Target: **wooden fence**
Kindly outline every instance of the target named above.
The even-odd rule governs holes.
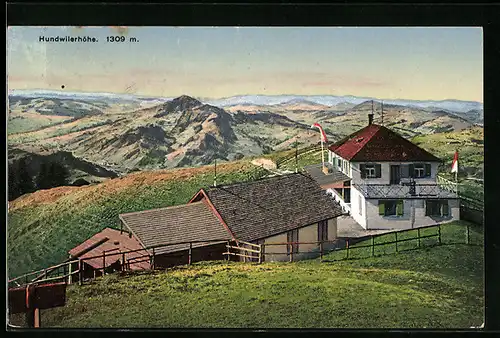
[[[299,156],[305,153],[315,151],[321,151],[321,146],[318,144],[314,144],[309,146],[301,148],[297,150],[297,156]],[[277,168],[279,168],[285,163],[294,159],[295,157],[295,151],[293,154],[288,156],[276,159],[275,163],[276,161]]]
[[[82,284],[85,279],[85,262],[94,259],[102,259],[103,265],[99,270],[104,276],[109,267],[106,263],[106,259],[117,258],[114,262],[119,261],[121,271],[130,270],[131,263],[148,262],[148,269],[155,270],[157,267],[155,261],[158,249],[174,245],[187,245],[188,265],[192,263],[192,252],[194,244],[225,243],[227,251],[223,253],[221,259],[233,257],[242,257],[244,261],[262,263],[270,256],[286,256],[281,260],[295,261],[301,255],[319,255],[320,261],[324,261],[324,255],[339,251],[345,251],[345,259],[350,259],[352,251],[370,247],[371,256],[375,256],[375,248],[380,246],[395,245],[395,252],[401,251],[401,243],[412,241],[418,244],[416,248],[421,248],[423,239],[436,238],[436,244],[441,246],[442,242],[441,230],[442,224],[424,227],[395,231],[389,233],[354,239],[344,238],[325,241],[268,243],[258,244],[235,240],[220,239],[216,240],[190,241],[160,244],[144,248],[122,252],[105,252],[101,255],[70,260],[50,267],[25,274],[8,281],[9,287],[18,287],[33,284],[41,284],[58,281],[63,281],[68,284],[76,283]],[[456,243],[471,244],[470,237],[470,225],[465,226],[464,240]],[[279,252],[266,252],[266,248],[274,246],[285,246],[286,250]],[[318,247],[314,250],[299,251],[301,245],[314,245]],[[379,237],[393,235],[395,240],[376,242]],[[428,228],[436,228],[436,234],[423,234]],[[355,242],[370,240],[370,244],[359,245]],[[416,236],[408,237],[403,234],[414,231]],[[135,254],[133,258],[126,258],[129,254]]]
[[[376,256],[375,251],[377,247],[385,247],[393,245],[396,253],[409,250],[403,247],[403,243],[412,242],[416,244],[413,249],[418,249],[426,246],[425,239],[436,238],[432,245],[453,244],[472,244],[470,233],[470,225],[465,225],[463,238],[458,240],[443,240],[442,228],[442,224],[438,224],[417,228],[400,230],[382,234],[350,239],[344,238],[326,241],[299,242],[286,242],[268,243],[255,245],[258,249],[253,250],[240,246],[228,246],[228,249],[238,250],[239,252],[229,254],[247,258],[252,262],[264,262],[268,256],[285,256],[285,259],[279,259],[279,261],[287,261],[291,262],[296,261],[299,255],[315,256],[319,258],[321,262],[329,262],[333,260],[325,260],[324,256],[333,252],[346,252],[342,257],[333,261],[348,259],[352,259],[354,252],[365,249],[368,253],[365,257]],[[281,252],[267,252],[266,247],[283,246],[287,248]],[[301,245],[317,245],[317,250],[299,251]],[[394,236],[393,240],[376,241],[380,238]],[[429,229],[435,229],[435,233],[428,234]],[[368,244],[359,245],[356,243],[368,241]],[[416,236],[408,236],[412,231]]]
[[[166,247],[176,245],[187,245],[188,264],[192,263],[192,252],[194,244],[223,243],[227,242],[227,239],[219,239],[217,240],[187,241],[181,242],[165,243],[134,250],[111,252],[104,251],[102,255],[69,260],[59,264],[25,274],[12,279],[8,280],[8,288],[24,286],[32,284],[43,284],[59,280],[71,284],[77,281],[81,285],[85,278],[85,262],[97,259],[102,260],[103,266],[94,271],[100,271],[104,276],[110,265],[106,266],[106,260],[112,257],[116,257],[119,262],[122,271],[130,270],[130,265],[142,262],[149,262],[149,265],[152,270],[156,269],[155,262],[155,250]],[[131,258],[125,258],[131,254],[136,254]],[[77,266],[76,270],[72,270],[75,265]]]
[[[335,251],[346,252],[339,259],[327,260],[322,261],[334,261],[352,259],[352,253],[358,251],[364,250],[368,254],[359,258],[363,258],[379,256],[375,254],[375,248],[382,247],[393,246],[396,254],[397,252],[419,249],[426,246],[434,246],[446,244],[456,244],[479,245],[483,243],[474,243],[471,239],[470,224],[464,225],[464,231],[462,239],[453,239],[443,238],[442,228],[442,224],[433,225],[396,231],[384,234],[368,236],[352,240],[346,239],[344,248],[332,250]],[[394,240],[388,240],[376,242],[377,238],[392,236],[394,236]],[[402,248],[402,244],[412,242],[417,245],[409,248]],[[431,245],[425,245],[424,239],[434,238],[436,239]],[[436,229],[435,233],[429,234],[425,234],[430,229]],[[369,244],[359,245],[356,243],[369,241]],[[416,233],[416,236],[406,236],[411,232]]]

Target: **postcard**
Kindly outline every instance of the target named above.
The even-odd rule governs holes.
[[[233,328],[259,330],[278,328],[375,329],[464,329],[484,327],[483,235],[484,165],[482,28],[473,27],[167,27],[10,26],[7,35],[7,87],[8,218],[7,227],[8,313],[10,328]]]

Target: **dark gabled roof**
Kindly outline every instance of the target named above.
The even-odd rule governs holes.
[[[231,231],[237,239],[245,241],[252,241],[281,233],[315,223],[319,221],[334,218],[343,214],[339,204],[329,197],[309,175],[300,173],[295,173],[248,182],[225,186],[214,187],[206,189],[207,196]]]
[[[232,239],[225,227],[215,215],[208,204],[203,201],[183,205],[124,214],[120,214],[120,218],[123,222],[142,243],[147,247],[160,244],[169,243],[207,240]],[[155,254],[160,254],[188,249],[190,244],[182,244],[178,245],[168,246],[155,249]],[[203,243],[193,244],[192,247],[196,247],[213,244],[214,243]]]
[[[371,124],[366,127],[361,129],[336,143],[330,146],[329,149],[346,160],[353,161],[394,161],[398,162],[413,161],[422,161],[441,162],[440,159],[391,130],[385,127],[375,124]]]
[[[104,251],[110,254],[114,254],[118,252],[124,252],[142,249],[142,245],[134,237],[130,237],[127,232],[122,232],[118,230],[109,228],[103,230],[69,251],[69,253],[73,258],[86,259],[84,262],[97,269],[102,268],[104,263],[102,257],[89,259],[87,258],[102,255]],[[135,270],[147,269],[150,265],[146,262],[130,263],[130,269]],[[105,257],[106,268],[122,258],[121,254]],[[130,259],[134,257],[139,257],[147,254],[147,251],[140,251],[126,254],[126,260]]]

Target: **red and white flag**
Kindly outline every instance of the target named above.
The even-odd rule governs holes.
[[[327,142],[327,138],[325,133],[323,129],[319,123],[315,123],[310,127],[313,128],[319,128],[319,129],[321,133],[321,138],[322,142]]]
[[[456,151],[454,155],[454,159],[453,159],[451,172],[454,173],[458,173],[458,151]]]

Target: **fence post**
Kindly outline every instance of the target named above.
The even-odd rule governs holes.
[[[374,247],[375,249],[374,238],[375,236],[372,235],[371,238],[371,256],[374,257]]]
[[[440,246],[441,242],[441,224],[438,224],[438,243]]]
[[[104,277],[105,273],[105,266],[106,268],[105,261],[105,251],[103,251],[103,272],[102,274]]]
[[[320,244],[320,262],[324,261],[323,260],[323,241],[321,241]]]
[[[290,245],[290,262],[293,262],[293,249],[294,249],[292,244],[288,244]]]
[[[396,252],[398,252],[398,232],[395,232],[395,238]]]
[[[422,247],[421,246],[421,237],[420,239],[421,235],[420,232],[420,228],[417,228],[418,244],[418,248]]]
[[[78,271],[79,277],[79,285],[82,285],[83,275],[83,262],[84,261],[80,260],[78,262],[78,267],[79,267]]]
[[[72,267],[73,263],[69,263],[71,264],[68,264],[68,284],[71,284],[72,282]]]
[[[152,251],[152,270],[155,270],[155,248],[153,248]]]
[[[259,244],[259,250],[258,263],[261,264],[262,262],[262,250],[263,244]]]
[[[123,253],[122,256],[122,271],[125,271],[126,269],[125,253]]]
[[[346,239],[346,250],[347,248],[346,253],[346,259],[349,259],[349,239]]]
[[[227,253],[226,257],[227,255],[226,260],[228,263],[230,259],[230,254],[228,253],[232,252],[230,250],[230,242],[228,239],[227,244],[227,246],[226,244],[228,255]]]
[[[191,265],[192,259],[192,242],[190,242],[189,245],[188,260],[188,265]]]
[[[469,228],[469,224],[466,224],[466,244],[470,244],[470,239]]]

